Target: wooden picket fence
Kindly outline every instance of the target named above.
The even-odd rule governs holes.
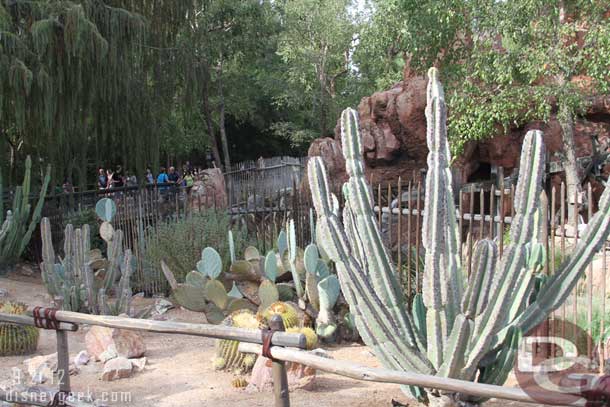
[[[424,250],[421,243],[424,209],[425,184],[420,177],[415,177],[407,182],[400,179],[392,183],[376,184],[373,188],[375,199],[374,208],[382,235],[396,266],[396,272],[408,297],[421,292],[422,284]],[[501,176],[497,183],[488,182],[463,185],[457,195],[456,216],[461,239],[460,255],[464,269],[469,276],[472,268],[472,253],[477,241],[488,238],[497,242],[500,257],[508,243],[508,233],[514,213],[513,203],[516,187]],[[566,321],[570,322],[572,327],[577,326],[587,332],[587,352],[589,357],[599,357],[599,368],[603,371],[607,353],[606,342],[610,338],[608,323],[609,316],[606,299],[610,293],[607,282],[609,263],[610,243],[606,242],[589,267],[587,271],[564,305],[550,317],[550,321],[557,319],[562,321],[559,326],[561,337],[570,338],[570,332],[566,332]],[[566,184],[547,185],[542,196],[542,219],[546,219],[546,228],[542,227],[540,239],[546,244],[547,260],[542,272],[549,276],[554,274],[559,266],[577,243],[588,221],[595,213],[595,202],[591,183],[584,185],[583,192],[568,198]]]

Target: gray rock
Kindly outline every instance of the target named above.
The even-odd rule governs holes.
[[[74,363],[76,367],[79,367],[85,365],[89,362],[90,358],[86,350],[81,350],[74,358]]]
[[[132,364],[132,368],[137,372],[144,370],[144,368],[147,362],[147,358],[146,357],[142,357],[142,358],[133,359],[129,359],[129,360]]]
[[[110,381],[117,380],[123,378],[127,378],[131,376],[133,371],[132,367],[132,363],[129,359],[122,357],[117,357],[106,362],[101,376],[101,380],[106,381]]]
[[[110,360],[118,357],[118,353],[114,344],[112,344],[108,346],[105,351],[100,354],[99,358],[103,364]]]
[[[169,301],[162,298],[158,298],[155,302],[154,309],[154,315],[161,315],[163,314],[174,307],[172,303]]]

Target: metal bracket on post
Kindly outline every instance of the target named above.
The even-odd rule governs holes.
[[[269,321],[269,330],[262,330],[262,340],[263,344],[262,355],[272,360],[272,375],[274,391],[275,405],[277,407],[290,407],[288,382],[285,362],[280,360],[274,359],[270,350],[273,334],[279,331],[285,331],[283,320],[279,315],[274,315]]]

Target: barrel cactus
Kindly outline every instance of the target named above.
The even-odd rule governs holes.
[[[286,329],[299,326],[299,317],[297,312],[293,306],[287,303],[278,301],[270,305],[262,312],[262,316],[265,321],[269,321],[274,315],[279,315],[282,319],[284,324],[284,328]]]
[[[336,264],[341,288],[360,335],[386,368],[493,384],[503,384],[514,362],[514,352],[501,352],[500,349],[510,349],[524,332],[528,332],[542,322],[565,301],[585,269],[610,233],[610,188],[606,187],[599,203],[599,210],[589,224],[571,255],[543,285],[539,284],[534,301],[535,275],[544,259],[544,246],[539,243],[541,182],[544,175],[545,149],[541,131],[529,131],[524,139],[514,205],[515,215],[511,227],[511,242],[500,259],[496,254],[496,244],[488,239],[477,244],[472,274],[468,278],[459,258],[459,237],[451,178],[449,149],[446,134],[446,110],[444,96],[437,69],[429,70],[426,113],[427,121],[428,167],[422,240],[425,251],[425,265],[422,296],[414,305],[412,314],[408,312],[404,295],[395,275],[395,268],[383,243],[372,207],[372,193],[365,179],[361,142],[356,112],[346,108],[341,117],[341,133],[348,180],[343,187],[345,202],[341,223],[335,197],[331,194],[323,162],[318,156],[308,162],[308,175],[317,216],[316,240]],[[456,393],[405,386],[404,391],[434,406],[472,405],[484,401]]]
[[[239,342],[234,340],[220,339],[216,341],[216,354],[212,361],[213,367],[217,370],[225,370],[232,371],[237,374],[242,374],[251,370],[256,360],[256,355],[243,353],[238,351]],[[251,310],[243,309],[234,312],[222,321],[221,325],[233,327],[255,329],[259,329],[259,319]]]
[[[8,356],[29,354],[35,352],[38,344],[39,334],[38,329],[34,327],[14,324],[4,322],[0,322],[0,356]],[[14,314],[19,315],[25,314],[27,307],[24,303],[7,302],[0,305],[0,313]]]

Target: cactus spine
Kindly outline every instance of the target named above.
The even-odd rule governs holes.
[[[343,188],[346,203],[341,224],[336,207],[336,198],[331,194],[323,162],[318,156],[308,163],[308,175],[317,216],[317,242],[336,264],[342,290],[361,336],[387,368],[496,384],[502,384],[514,359],[514,350],[522,333],[531,330],[563,303],[594,256],[610,233],[610,188],[606,188],[599,203],[599,211],[591,220],[573,254],[539,290],[534,301],[529,302],[535,283],[535,274],[544,258],[544,248],[537,240],[541,187],[544,170],[544,146],[541,131],[529,131],[524,139],[514,206],[516,214],[511,229],[511,243],[499,260],[494,241],[483,240],[477,244],[471,277],[466,279],[458,257],[459,240],[449,166],[450,158],[446,134],[446,106],[437,70],[429,70],[426,114],[427,120],[428,168],[422,240],[426,253],[422,296],[415,301],[412,315],[406,312],[405,299],[394,276],[394,268],[383,244],[372,208],[372,196],[364,176],[364,166],[356,113],[351,109],[344,110],[341,119],[343,151],[349,178]],[[431,405],[457,405],[466,398],[458,394],[442,394],[430,389],[407,388],[413,396],[427,399]],[[476,375],[483,357],[487,367],[483,374]],[[483,400],[469,400],[474,404]],[[496,352],[503,345],[504,351]]]
[[[38,329],[34,327],[1,322],[0,325],[0,356],[4,356],[23,355],[33,353],[36,349],[38,344],[39,334]],[[26,313],[27,305],[20,303],[9,302],[2,304],[0,302],[0,312],[4,313],[21,315]]]
[[[30,194],[31,174],[32,161],[29,155],[25,161],[25,169],[23,182],[21,186],[16,187],[11,210],[7,210],[5,218],[3,202],[0,202],[0,246],[0,272],[1,274],[5,266],[11,264],[19,258],[29,243],[32,234],[41,218],[41,214],[44,201],[50,180],[50,166],[47,167],[36,205],[33,210],[29,198]],[[0,172],[0,197],[2,193],[2,178]]]

